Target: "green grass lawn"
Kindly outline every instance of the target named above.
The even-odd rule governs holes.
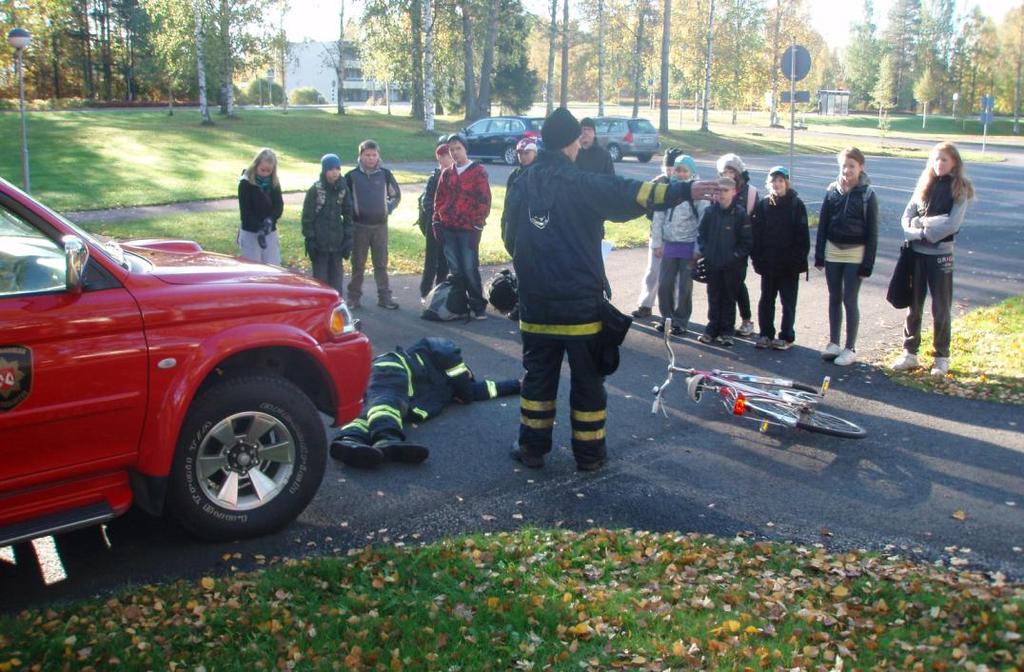
[[[979,398],[1024,405],[1024,296],[1017,296],[996,305],[972,311],[952,322],[951,368],[948,376],[937,378],[928,374],[932,363],[930,357],[921,356],[922,369],[905,372],[894,372],[890,367],[900,353],[901,348],[885,353],[880,361],[876,362],[889,376],[898,382],[918,388],[968,398]],[[933,335],[932,330],[922,333],[921,355],[930,352]]]
[[[1009,670],[1024,667],[1024,648],[1020,644],[1024,588],[976,573],[947,569],[857,551],[833,554],[819,548],[703,536],[595,529],[582,533],[525,529],[517,532],[467,536],[419,547],[368,546],[341,557],[279,561],[258,572],[225,571],[220,575],[156,586],[137,586],[108,598],[81,601],[0,618],[0,670],[49,669],[250,670],[474,670],[787,670]],[[241,560],[241,555],[228,553],[225,566]]]
[[[286,191],[305,189],[319,172],[319,156],[332,151],[354,165],[358,143],[369,136],[381,142],[385,162],[431,160],[436,135],[462,127],[461,119],[439,118],[435,135],[421,131],[418,122],[403,115],[389,116],[376,111],[354,110],[340,117],[324,109],[301,109],[285,114],[277,110],[244,110],[238,119],[217,118],[214,126],[200,126],[195,111],[181,111],[171,117],[161,110],[111,112],[107,111],[40,112],[29,115],[30,164],[34,194],[50,206],[62,211],[85,210],[229,197],[236,194],[238,175],[260,147],[269,146],[279,153],[279,176]],[[732,151],[742,154],[788,154],[788,137],[755,128],[717,123],[709,134],[687,128],[663,134],[662,146],[678,145],[699,156],[713,156]],[[17,149],[19,115],[4,111],[0,115],[0,137],[8,138],[11,151],[0,152],[0,174],[15,183],[21,183],[20,155]],[[797,153],[833,153],[847,144],[842,138],[802,130],[797,136]],[[925,157],[926,149],[902,146],[896,137],[860,145],[864,151],[872,155]],[[844,127],[856,132],[871,132],[872,115],[844,118]],[[397,178],[404,183],[423,180],[423,176],[399,171]],[[834,131],[840,121],[828,118],[819,121]],[[990,151],[984,160],[1002,160]],[[980,160],[982,156],[966,155],[968,160]]]
[[[99,222],[84,224],[85,230],[121,240],[149,238],[171,238],[195,240],[208,250],[231,255],[238,255],[237,243],[238,213],[232,210],[203,213],[193,213],[110,223]],[[422,270],[425,246],[423,236],[415,225],[417,214],[417,197],[411,194],[403,199],[389,220],[389,273],[417,273]],[[301,229],[301,206],[288,205],[278,226],[282,250],[282,265],[309,273],[312,267],[305,255]],[[504,187],[492,187],[492,208],[482,237],[480,250],[482,266],[509,262],[500,237],[500,221],[505,192]],[[650,223],[644,216],[627,223],[607,223],[606,238],[612,241],[616,249],[645,245],[648,239]]]
[[[104,112],[49,112],[29,115],[28,131],[33,192],[40,200],[59,210],[84,210],[235,196],[238,177],[260,147],[269,146],[279,155],[279,174],[284,190],[305,189],[318,176],[320,156],[331,151],[354,166],[359,142],[369,137],[380,141],[384,161],[432,160],[436,134],[425,134],[412,119],[357,110],[340,117],[326,110],[291,110],[287,112],[245,110],[237,120],[215,117],[216,125],[203,127],[194,112],[180,112],[171,117],[160,111]],[[20,153],[16,151],[0,152],[0,176],[21,185]],[[0,113],[0,136],[9,140],[4,147],[17,148],[19,115],[13,113]],[[455,125],[440,120],[437,133],[454,130]]]

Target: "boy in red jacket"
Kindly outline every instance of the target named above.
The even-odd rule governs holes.
[[[433,229],[435,237],[442,243],[446,259],[453,278],[453,291],[464,291],[467,296],[467,303],[474,317],[481,320],[486,318],[486,300],[483,295],[479,264],[479,246],[482,233],[491,204],[491,195],[487,173],[483,166],[468,159],[466,141],[460,134],[449,136],[448,145],[455,164],[443,171],[438,182],[434,203]]]

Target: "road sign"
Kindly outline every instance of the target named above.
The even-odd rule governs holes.
[[[792,81],[799,81],[806,77],[809,72],[811,65],[811,58],[807,49],[800,45],[793,45],[785,51],[780,60],[780,66],[781,70],[786,77]]]
[[[982,96],[982,102],[981,106],[983,110],[991,111],[994,106],[994,96],[990,94],[987,94]]]
[[[810,103],[810,92],[806,90],[802,90],[800,91],[796,91],[793,97],[796,103]],[[781,94],[781,103],[790,103],[790,92],[784,90]]]
[[[980,122],[985,125],[993,123],[993,111],[990,109],[985,109],[980,113],[979,118]]]

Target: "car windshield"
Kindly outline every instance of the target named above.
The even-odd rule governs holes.
[[[542,118],[533,118],[526,120],[527,124],[529,130],[540,131],[542,127],[544,119]]]
[[[44,205],[40,204],[50,212],[50,213],[73,231],[75,235],[87,241],[92,243],[94,247],[98,248],[103,252],[113,261],[122,267],[128,269],[129,265],[124,251],[116,240],[110,237],[91,234],[87,232],[69,220],[61,214],[51,209]]]

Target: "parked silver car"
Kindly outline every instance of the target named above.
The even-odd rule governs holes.
[[[596,139],[599,144],[607,149],[613,161],[621,161],[624,156],[634,156],[642,163],[649,162],[660,146],[659,138],[657,130],[648,120],[640,118],[612,117],[599,117],[595,120]]]

